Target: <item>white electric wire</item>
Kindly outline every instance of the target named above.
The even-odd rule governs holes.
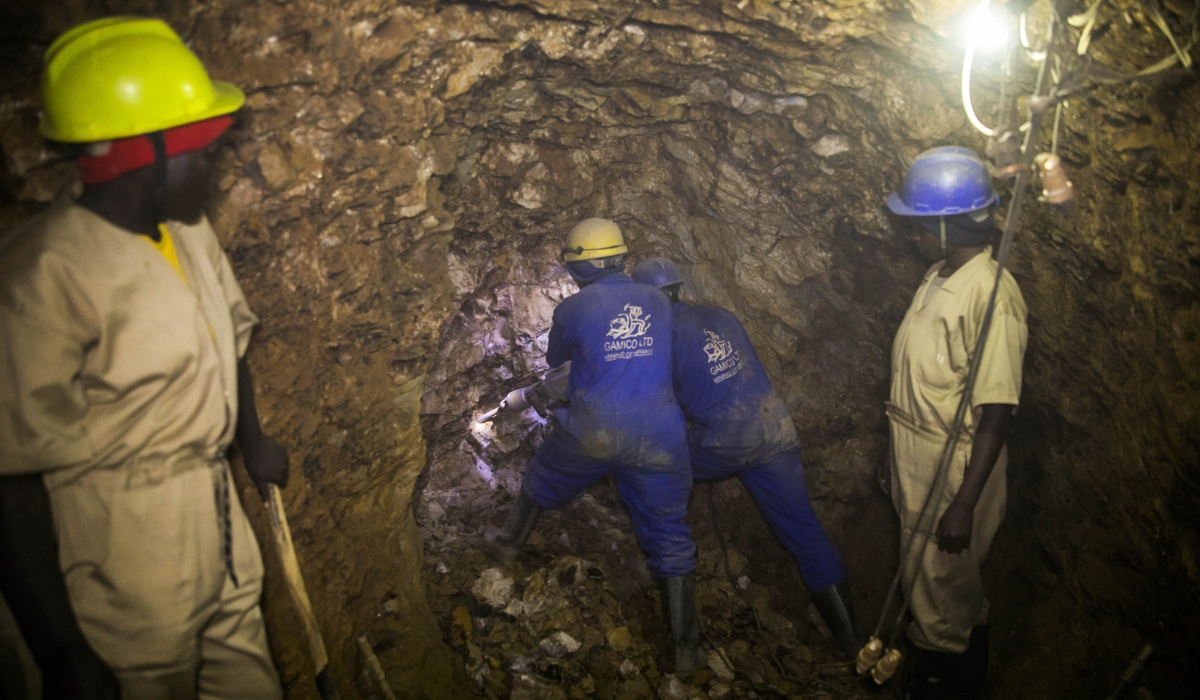
[[[1027,13],[1021,12],[1019,20],[1019,33],[1021,44],[1030,60],[1036,62],[1044,62],[1047,56],[1053,29],[1053,21],[1050,22],[1047,34],[1045,47],[1040,51],[1034,51],[1030,41],[1028,37],[1026,23]]]
[[[961,81],[961,89],[963,106],[969,121],[976,130],[988,137],[994,136],[996,132],[982,123],[976,114],[971,99],[970,88],[971,76],[976,40],[975,31],[968,32]],[[975,12],[975,21],[980,21],[991,0],[981,0],[979,5]]]

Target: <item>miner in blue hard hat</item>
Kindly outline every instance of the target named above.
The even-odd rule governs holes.
[[[992,208],[998,203],[986,165],[972,150],[945,146],[922,152],[911,166],[899,191],[887,197],[888,209],[912,223],[918,249],[932,261],[895,337],[892,358],[892,385],[887,410],[890,427],[890,459],[879,467],[879,486],[890,495],[901,520],[901,545],[918,535],[901,566],[912,617],[907,636],[915,648],[904,694],[910,700],[980,697],[988,666],[988,604],[979,571],[1005,512],[1007,453],[1004,436],[1020,396],[1022,363],[1027,338],[1026,307],[1019,288],[1006,269],[1001,276],[995,308],[964,428],[946,478],[937,483],[943,493],[934,497],[933,538],[922,549],[923,531],[932,524],[928,516],[918,524],[918,516],[928,495],[961,397],[998,268],[990,244],[996,232]]]
[[[738,476],[753,495],[768,523],[794,558],[820,615],[830,628],[842,652],[852,659],[865,641],[855,619],[845,566],[810,504],[800,452],[800,444],[788,408],[775,391],[740,321],[728,310],[715,306],[681,302],[679,296],[682,280],[675,264],[667,258],[653,258],[640,262],[631,273],[634,280],[663,290],[674,304],[673,377],[675,396],[689,421],[688,438],[692,475],[694,479],[711,480]]]

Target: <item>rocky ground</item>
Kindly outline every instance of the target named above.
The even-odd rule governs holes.
[[[697,596],[709,666],[686,683],[674,676],[659,592],[633,534],[631,521],[609,479],[597,482],[563,510],[544,514],[518,560],[500,567],[484,558],[481,547],[485,530],[501,522],[514,498],[506,487],[495,491],[469,483],[442,492],[426,491],[417,519],[426,541],[425,572],[428,599],[448,641],[461,655],[470,675],[487,698],[537,699],[738,698],[860,698],[889,696],[853,674],[804,594],[754,580],[748,557],[728,542],[723,549],[712,519],[691,518],[698,549]],[[733,519],[739,487],[733,482],[697,486],[691,506],[708,511],[710,497],[720,512],[716,523]],[[509,469],[494,476],[508,488],[519,484]]]

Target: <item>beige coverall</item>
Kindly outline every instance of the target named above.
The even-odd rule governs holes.
[[[916,529],[923,532],[931,523],[929,512],[918,527],[917,518],[930,487],[961,396],[997,269],[990,248],[976,256],[943,281],[941,288],[925,294],[945,262],[936,263],[928,272],[897,333],[893,349],[891,394],[888,410],[891,433],[892,498],[901,520],[901,549]],[[979,571],[1005,512],[1007,449],[1003,449],[975,508],[970,547],[958,554],[947,554],[936,547],[936,526],[962,484],[980,407],[986,404],[1018,404],[1021,381],[1021,367],[1027,336],[1025,304],[1014,279],[1004,271],[993,319],[964,432],[932,510],[933,533],[922,555],[920,533],[903,565],[905,590],[911,589],[912,622],[907,633],[914,644],[925,649],[959,653],[966,649],[972,626],[987,622],[988,605]]]
[[[86,209],[65,200],[0,239],[0,475],[42,473],[50,495],[66,586],[85,636],[121,682],[123,700],[210,698],[264,699],[281,697],[280,683],[269,653],[261,611],[262,563],[257,543],[231,484],[225,453],[234,435],[237,411],[236,365],[257,322],[208,223],[170,226],[180,268],[177,272],[149,239],[116,227]]]

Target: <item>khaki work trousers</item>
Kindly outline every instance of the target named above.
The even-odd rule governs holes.
[[[905,592],[910,596],[910,612],[913,619],[907,634],[916,647],[959,654],[966,650],[973,625],[987,624],[988,602],[985,596],[980,571],[996,532],[1004,517],[1006,502],[1007,447],[1003,449],[975,508],[971,542],[967,549],[957,554],[949,554],[937,548],[936,527],[942,515],[961,486],[964,472],[970,456],[971,441],[960,442],[946,478],[940,486],[940,498],[935,493],[936,511],[931,503],[933,533],[922,553],[923,532],[931,525],[929,512],[918,524],[917,519],[932,482],[944,446],[945,436],[922,431],[890,409],[892,473],[892,497],[901,521],[901,552],[913,533],[917,533],[908,556],[902,563]]]
[[[172,459],[146,460],[126,468],[91,472],[51,492],[64,575],[71,601],[86,638],[120,681],[123,700],[278,700],[283,694],[268,647],[260,605],[263,571],[258,545],[232,485],[227,462],[186,455]],[[235,586],[226,564],[226,543],[231,544],[231,562],[238,581]]]

